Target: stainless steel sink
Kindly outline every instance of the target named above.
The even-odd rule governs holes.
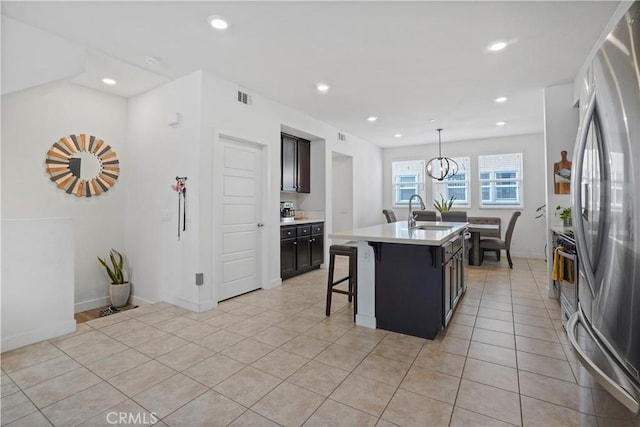
[[[453,226],[439,225],[421,225],[411,228],[414,229],[427,230],[436,231],[442,231],[449,230],[453,228]]]

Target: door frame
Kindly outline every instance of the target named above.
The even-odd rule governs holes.
[[[261,221],[266,226],[262,227],[262,234],[257,252],[258,259],[258,278],[260,282],[260,288],[265,288],[268,283],[268,228],[267,224],[269,200],[269,145],[243,137],[237,136],[232,132],[224,132],[214,131],[212,158],[213,165],[211,190],[212,200],[212,228],[211,241],[212,255],[211,270],[212,284],[211,288],[213,306],[215,307],[219,301],[218,293],[219,287],[223,282],[223,225],[222,221],[223,213],[222,193],[223,195],[224,145],[226,141],[255,148],[261,151],[262,156],[260,192],[262,196]]]

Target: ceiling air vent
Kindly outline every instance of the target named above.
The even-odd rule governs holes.
[[[338,132],[338,140],[342,142],[345,142],[346,140],[346,134],[341,132]]]
[[[245,91],[241,89],[238,89],[237,94],[237,101],[246,105],[251,105],[252,101],[252,97]]]

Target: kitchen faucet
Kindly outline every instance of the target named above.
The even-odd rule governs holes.
[[[423,208],[423,211],[426,207],[423,200],[421,196],[417,194],[414,194],[410,197],[409,202],[409,208],[408,223],[408,227],[409,229],[415,227],[416,225],[415,215],[412,211],[412,202],[414,198],[418,198],[420,202],[422,210]]]

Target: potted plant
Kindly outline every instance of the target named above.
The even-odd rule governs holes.
[[[109,255],[110,264],[105,260],[99,257],[96,258],[105,269],[111,281],[109,289],[109,294],[111,301],[111,306],[116,308],[125,306],[129,300],[130,290],[130,284],[128,280],[125,280],[124,271],[124,260],[122,255],[112,248]]]
[[[455,199],[455,196],[451,196],[447,201],[441,193],[440,196],[440,201],[436,200],[434,200],[433,207],[441,213],[444,212],[451,210],[451,208]]]
[[[571,207],[565,208],[559,205],[556,208],[556,215],[558,215],[563,221],[563,225],[566,227],[570,227],[572,224],[572,216]]]

